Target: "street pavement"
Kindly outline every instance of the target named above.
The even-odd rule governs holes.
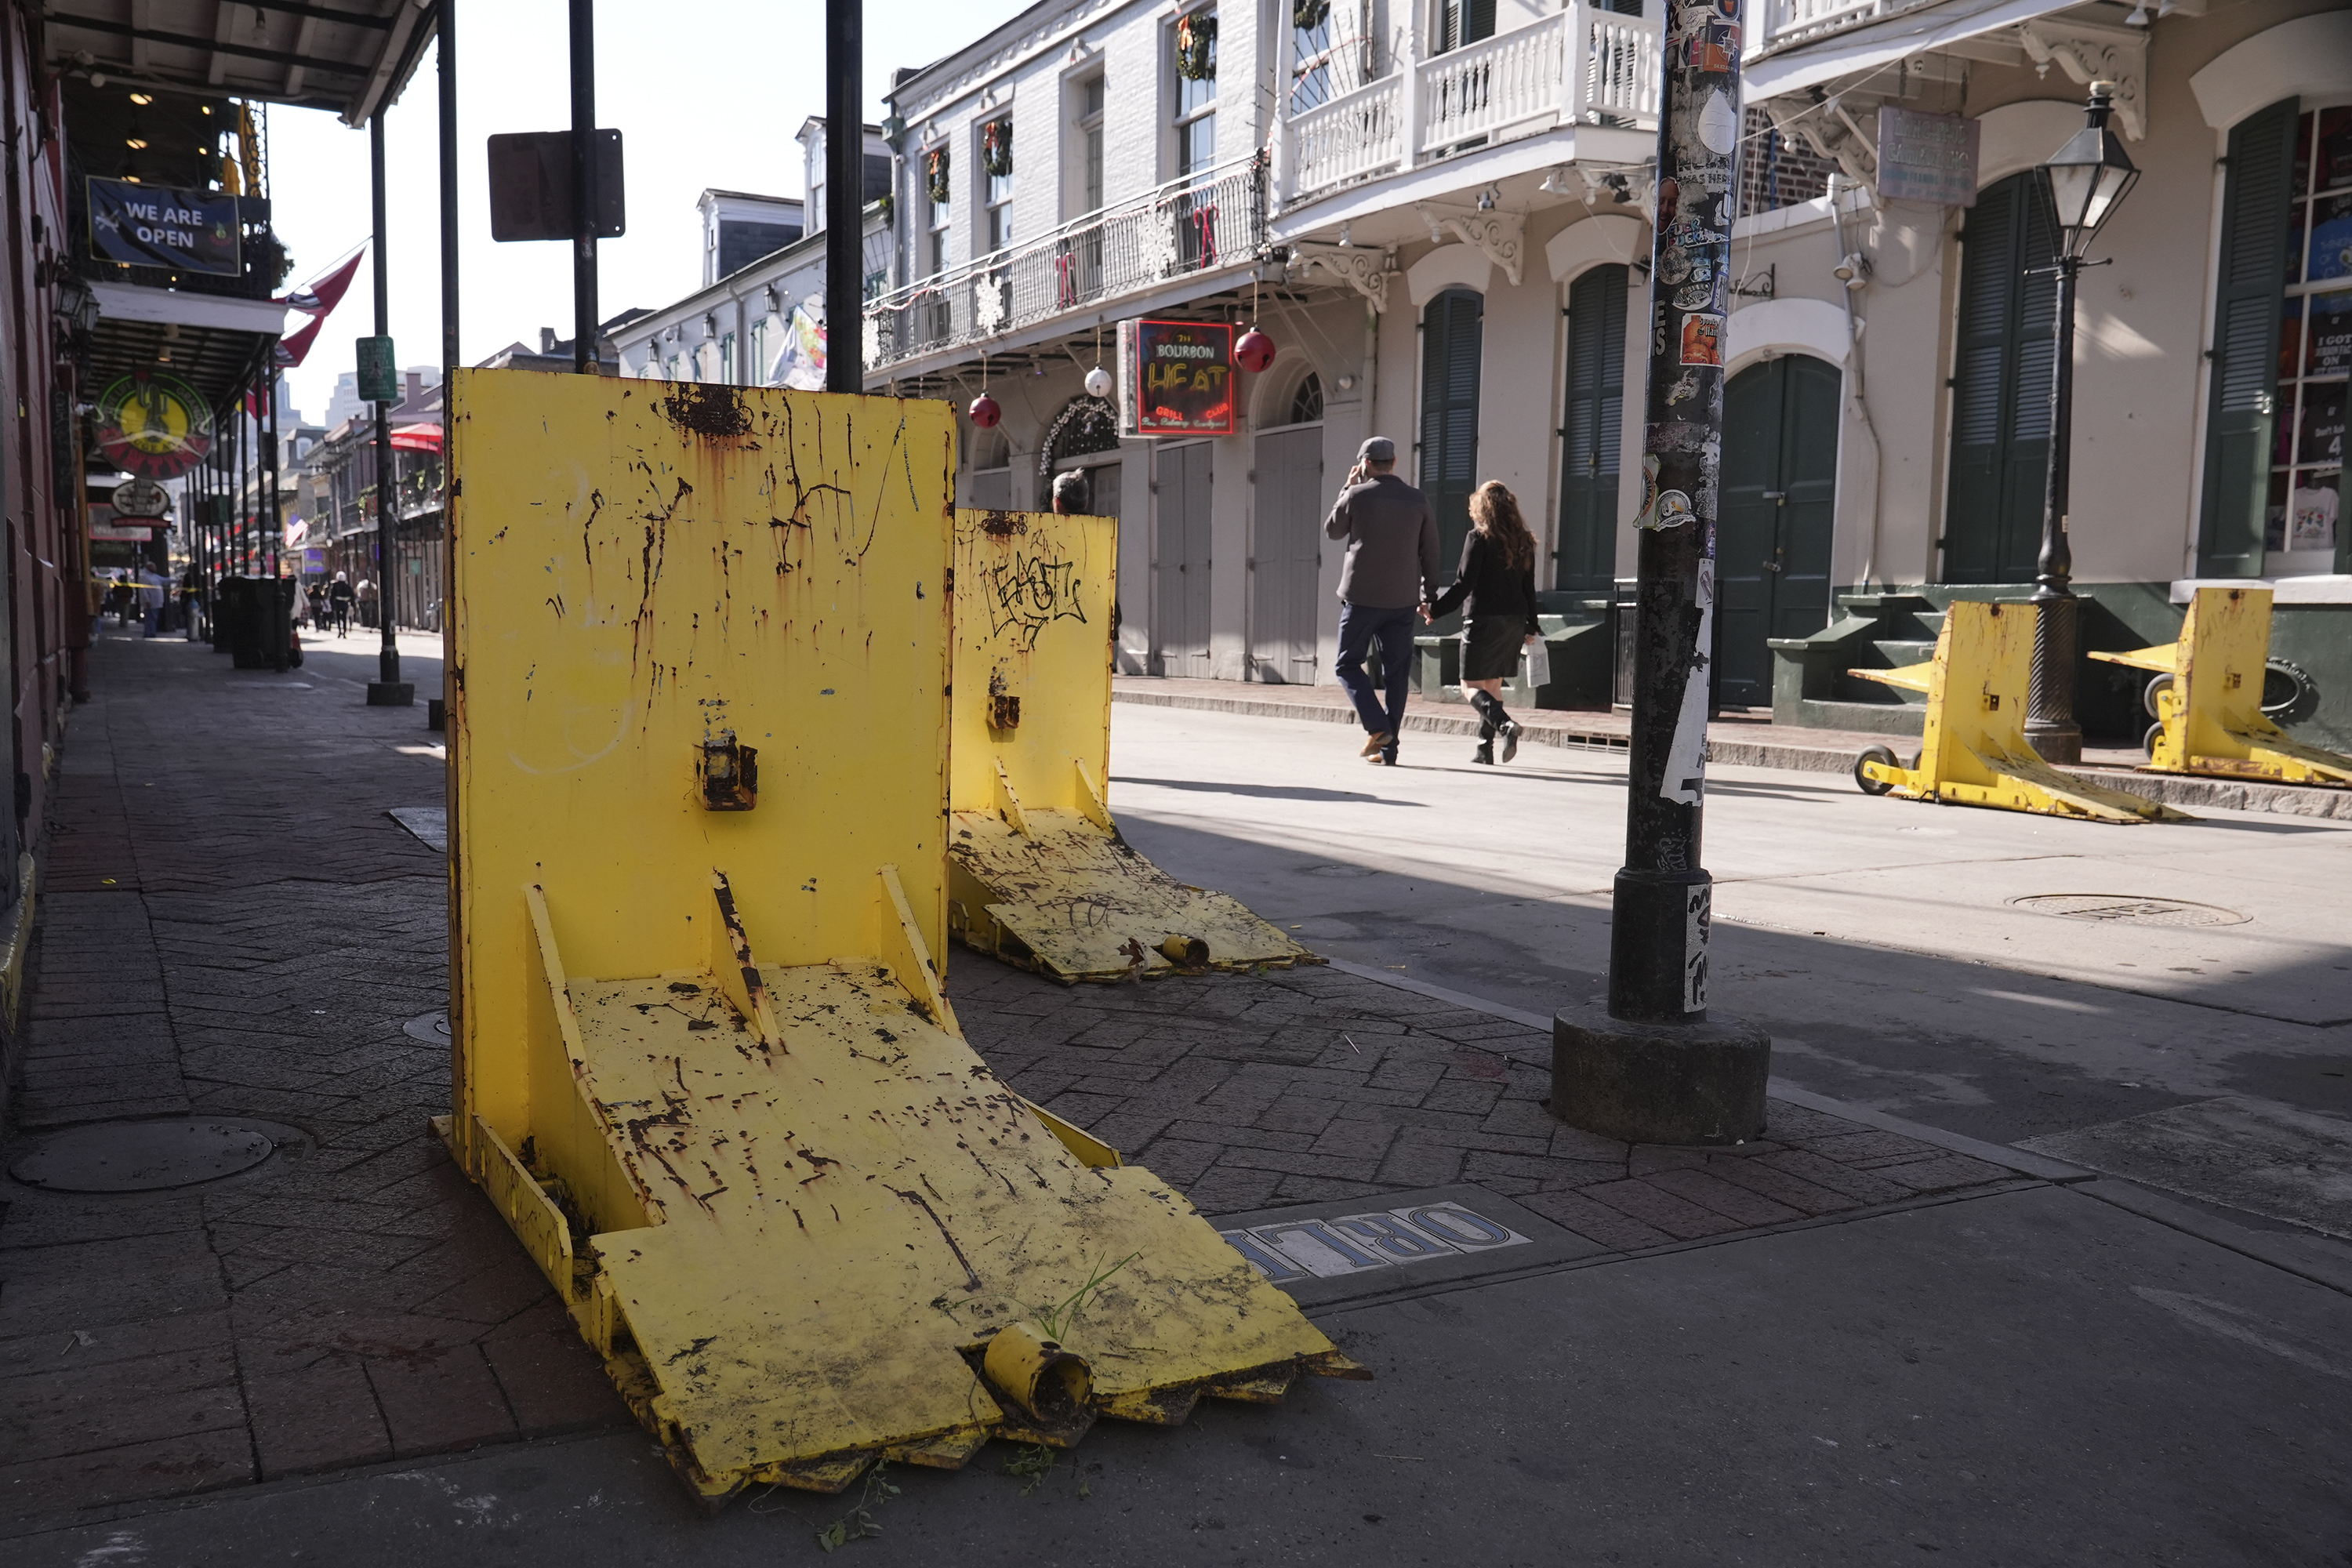
[[[1375,1381],[1305,1384],[1272,1407],[1206,1402],[1182,1428],[1101,1426],[1044,1475],[1002,1443],[956,1474],[898,1470],[836,1499],[776,1490],[702,1514],[629,1419],[504,1226],[424,1130],[447,1101],[446,1048],[409,1027],[441,1000],[442,862],[385,812],[438,803],[439,747],[423,727],[430,643],[403,655],[420,708],[365,710],[374,645],[319,647],[289,676],[233,671],[206,649],[105,637],[92,654],[97,699],[70,728],[6,1157],[83,1121],[198,1113],[277,1127],[281,1152],[247,1174],[172,1193],[78,1200],[8,1182],[0,1197],[0,1551],[11,1563],[765,1563],[815,1555],[829,1523],[874,1562],[1171,1563],[2345,1563],[2352,1554],[2352,1253],[2339,1186],[2342,1029],[2340,838],[2235,826],[2094,830],[1801,790],[1792,775],[1724,770],[1710,795],[1721,1005],[1771,1025],[1783,1083],[1765,1141],[1728,1151],[1634,1148],[1566,1130],[1544,1110],[1547,1013],[1597,992],[1622,808],[1622,764],[1569,756],[1475,772],[1426,742],[1397,770],[1366,769],[1326,724],[1118,708],[1111,798],[1130,839],[1181,879],[1234,891],[1342,965],[1069,991],[961,951],[948,956],[950,991],[972,1041],[1017,1088],[1108,1138],[1215,1215],[1347,1214],[1444,1187],[1516,1215],[1538,1244],[1478,1273],[1383,1276],[1309,1310]],[[2136,931],[2014,910],[2016,889],[2189,901],[2189,883],[2242,924]]]
[[[1824,775],[1724,766],[1710,770],[1703,861],[1716,879],[1711,1004],[1771,1029],[1777,1074],[1811,1089],[1998,1142],[2052,1137],[2226,1095],[2344,1119],[2352,1110],[2352,822],[2215,810],[2189,824],[2116,826],[1876,798]],[[1622,859],[1622,754],[1525,749],[1509,767],[1474,767],[1466,741],[1410,735],[1398,769],[1365,767],[1342,731],[1311,722],[1118,704],[1110,802],[1131,841],[1189,880],[1226,889],[1321,952],[1547,1016],[1604,991],[1611,882]],[[2340,1210],[2352,1203],[2352,1161],[2320,1152]],[[2055,917],[2020,901],[2055,895],[2105,919]]]

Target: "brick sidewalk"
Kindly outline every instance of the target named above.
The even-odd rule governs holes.
[[[203,647],[105,638],[92,654],[94,702],[77,711],[68,734],[7,1152],[56,1128],[115,1118],[218,1114],[294,1128],[281,1155],[253,1173],[178,1192],[82,1199],[0,1184],[0,1523],[553,1432],[627,1424],[625,1411],[489,1203],[459,1176],[425,1125],[448,1104],[446,1050],[406,1036],[403,1023],[444,1003],[443,863],[383,814],[441,799],[420,710],[365,710],[348,689],[240,671]],[[1561,1128],[1539,1102],[1545,1040],[1525,1027],[1328,969],[1068,990],[960,951],[950,956],[950,994],[973,1041],[1018,1089],[1103,1135],[1214,1212],[1475,1181],[1614,1249],[1689,1241],[2006,1178],[2000,1169],[1815,1112],[1776,1105],[1769,1142],[1726,1153],[1630,1147]]]

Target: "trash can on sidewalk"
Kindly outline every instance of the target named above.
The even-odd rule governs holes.
[[[288,669],[290,660],[293,584],[291,579],[235,576],[222,580],[218,616],[236,668]]]

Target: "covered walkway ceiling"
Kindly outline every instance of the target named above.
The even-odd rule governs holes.
[[[53,69],[99,75],[110,83],[331,110],[353,126],[362,125],[377,108],[397,96],[435,28],[438,6],[423,0],[51,0],[42,19],[46,57]]]

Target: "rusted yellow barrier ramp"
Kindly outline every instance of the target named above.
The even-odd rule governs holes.
[[[2195,590],[2177,643],[2126,652],[2092,652],[2090,658],[2156,672],[2162,679],[2151,684],[2148,706],[2157,721],[2148,737],[2149,771],[2263,779],[2302,784],[2352,786],[2352,757],[2308,744],[2284,733],[2262,710],[2267,672],[2273,595],[2270,589],[2204,587]]]
[[[1273,1399],[1297,1372],[1359,1372],[1160,1181],[1013,1094],[962,1040],[932,960],[945,933],[950,419],[943,405],[497,372],[461,372],[451,392],[457,551],[450,667],[457,1105],[442,1129],[469,1174],[490,1193],[678,1470],[711,1499],[760,1480],[837,1490],[878,1456],[953,1468],[993,1434],[1068,1444],[1098,1415],[1177,1421],[1201,1395]]]
[[[1311,953],[1227,895],[1181,884],[1125,842],[1107,808],[1111,633],[1116,575],[1117,521],[1105,518],[965,510],[955,513],[956,584],[952,698],[950,931],[969,945],[1066,982],[1155,977],[1180,971],[1318,963]]]
[[[2053,767],[2035,752],[2023,734],[2035,612],[2030,605],[1963,602],[1949,606],[1931,662],[1893,669],[1851,669],[1849,674],[1927,695],[1922,749],[1914,766],[1905,769],[1887,747],[1872,746],[1857,760],[1853,776],[1866,793],[2114,823],[2189,819],[2186,813]]]

